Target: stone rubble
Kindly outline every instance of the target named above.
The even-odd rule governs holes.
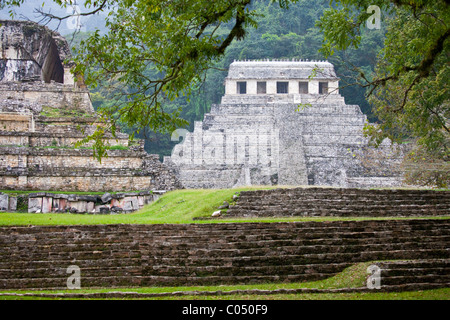
[[[135,193],[118,193],[114,194],[106,193],[101,196],[95,195],[58,194],[48,193],[30,193],[28,196],[28,213],[78,213],[97,214],[130,213],[139,210],[144,206],[151,203],[160,197],[166,191],[144,191]]]

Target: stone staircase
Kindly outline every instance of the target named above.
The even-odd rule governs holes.
[[[423,260],[401,261],[380,262],[375,264],[381,268],[381,287],[393,289],[401,290],[411,289],[415,290],[420,289],[430,289],[428,288],[447,286],[450,284],[450,259],[435,259],[433,260]]]
[[[448,271],[450,228],[450,219],[401,219],[403,220],[310,222],[198,224],[58,226],[0,227],[0,289],[25,289],[66,288],[68,278],[67,267],[74,265],[80,267],[81,287],[128,287],[206,285],[312,281],[330,277],[355,263],[378,260],[418,260],[436,271],[430,277],[426,270],[420,280],[441,287],[449,286]],[[408,269],[418,269],[420,263],[412,264],[387,264],[386,278],[396,285],[399,281],[395,272],[400,272],[402,265],[411,279]]]
[[[391,217],[396,216],[434,216],[450,214],[450,191],[391,189],[372,190],[366,189],[334,188],[294,188],[290,189],[284,189],[241,191],[235,205],[228,209],[226,216],[253,217],[292,216],[338,216],[342,217],[351,216]]]

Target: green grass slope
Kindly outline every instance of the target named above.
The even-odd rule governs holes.
[[[384,219],[405,219],[407,218],[373,217],[344,218],[340,217],[300,217],[266,218],[227,218],[225,213],[221,218],[211,219],[211,214],[225,201],[232,203],[232,199],[233,195],[241,191],[247,190],[264,189],[273,189],[277,187],[246,187],[231,189],[199,189],[179,190],[168,192],[156,201],[133,213],[123,214],[109,214],[105,215],[58,213],[8,213],[6,212],[0,213],[0,226],[27,225],[75,225],[98,224],[147,224],[200,223],[241,222],[251,222],[312,221],[351,220]],[[448,219],[450,216],[442,216],[440,217],[425,217],[435,219]],[[420,217],[413,217],[416,219]]]

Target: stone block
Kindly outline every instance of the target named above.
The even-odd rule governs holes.
[[[40,197],[34,197],[30,198],[29,196],[28,203],[28,212],[31,213],[41,213],[42,211],[42,198]]]
[[[48,213],[52,212],[52,208],[53,198],[51,197],[43,197],[42,200],[42,213]]]
[[[145,197],[141,195],[140,195],[137,197],[138,201],[139,208],[142,208],[145,204]]]
[[[17,209],[17,197],[9,197],[9,202],[8,211],[11,212],[15,212]]]
[[[131,198],[127,197],[126,198],[125,197],[122,205],[122,209],[125,211],[131,211],[133,210],[133,206],[132,203]]]
[[[156,190],[152,192],[153,197],[152,197],[153,199],[151,200],[155,201],[159,199],[165,192],[166,191],[158,191]]]
[[[4,193],[0,194],[0,211],[4,211],[8,210],[9,206],[9,195],[7,194],[2,194]]]
[[[31,193],[27,196],[30,198],[45,197],[46,195],[46,193],[44,192],[41,192],[37,193]]]
[[[126,197],[131,197],[139,195],[139,193],[133,193],[129,192],[131,193],[125,193],[123,194],[125,198]]]
[[[78,201],[95,202],[97,201],[97,196],[83,195],[79,195],[78,197]]]
[[[131,197],[131,200],[134,212],[136,210],[138,210],[140,209],[138,198],[137,196],[133,196],[135,197]]]
[[[91,201],[87,202],[87,207],[86,205],[87,211],[87,213],[94,213],[95,211],[95,202]]]
[[[132,196],[134,197],[125,197],[121,203],[120,204],[121,208],[125,211],[134,211],[139,209],[138,197],[136,196]]]
[[[112,197],[113,196],[109,193],[106,193],[102,195],[101,198],[102,203],[106,203],[110,201],[111,201]]]
[[[154,200],[153,195],[151,194],[149,195],[144,197],[144,205],[146,205],[153,202]]]
[[[220,209],[228,209],[229,207],[229,203],[226,201],[224,201],[222,205],[217,208]]]
[[[111,206],[111,207],[110,211],[114,214],[115,213],[120,213],[124,211],[121,207],[115,206]]]
[[[76,201],[72,202],[72,200],[69,205],[70,205],[70,212],[75,211],[75,213],[86,213],[87,211],[87,202],[85,201]]]

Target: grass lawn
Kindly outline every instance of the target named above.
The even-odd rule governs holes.
[[[226,213],[222,218],[216,219],[210,219],[211,215],[225,200],[232,203],[232,196],[237,192],[255,189],[272,189],[276,187],[246,187],[231,189],[212,189],[180,190],[168,192],[152,204],[146,206],[137,212],[125,214],[105,215],[57,213],[40,214],[32,213],[0,213],[0,225],[4,226],[21,225],[69,225],[92,224],[152,224],[175,223],[209,223],[232,222],[257,222],[306,221],[358,220],[377,219],[403,219],[405,218],[375,217],[363,217],[353,218],[331,217],[306,217],[262,218],[226,218]],[[450,217],[449,215],[442,217],[434,217],[434,219],[445,219]],[[193,218],[200,218],[202,217],[206,218],[203,220],[193,220]]]

